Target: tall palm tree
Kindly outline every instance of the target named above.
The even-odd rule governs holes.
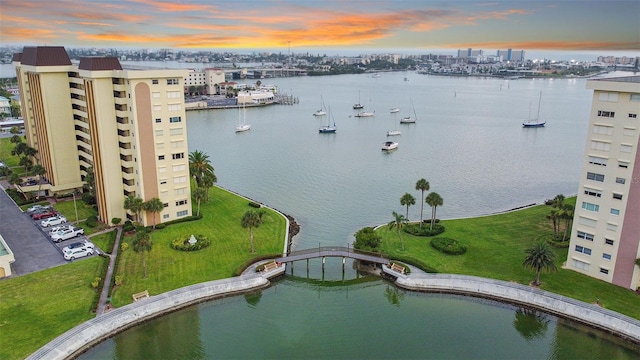
[[[559,233],[558,222],[558,210],[556,209],[552,209],[548,215],[547,214],[546,218],[551,220],[553,226],[554,238],[557,238]]]
[[[262,223],[261,215],[257,212],[253,210],[248,210],[244,215],[241,221],[242,228],[249,228],[250,236],[251,249],[251,253],[255,252],[254,246],[253,233],[253,228],[259,227]]]
[[[575,209],[573,205],[569,204],[564,204],[560,212],[560,218],[564,220],[565,220],[565,230],[563,234],[562,241],[564,241],[567,239],[573,218]]]
[[[551,271],[556,271],[557,269],[554,263],[556,255],[546,242],[541,242],[530,248],[526,249],[527,256],[523,262],[522,266],[526,268],[533,269],[536,271],[536,278],[534,282],[535,287],[540,285],[539,277],[542,270]]]
[[[437,193],[436,192],[432,192],[427,195],[425,202],[431,206],[432,210],[431,222],[430,226],[430,230],[433,230],[434,223],[435,223],[437,207],[443,205],[443,200],[441,196]]]
[[[25,195],[21,187],[22,179],[19,174],[15,173],[11,173],[7,182],[17,188],[19,192],[25,197]]]
[[[393,230],[395,228],[397,229],[398,235],[401,243],[402,251],[404,251],[404,245],[401,232],[402,228],[408,223],[408,219],[403,215],[399,214],[394,211],[392,214],[394,218],[394,220],[393,220],[388,224],[389,230]]]
[[[198,186],[203,188],[207,190],[205,196],[205,200],[208,201],[209,199],[209,191],[208,191],[214,184],[217,180],[215,174],[209,173],[205,173],[201,180],[201,182]]]
[[[32,167],[32,174],[37,175],[38,177],[39,188],[38,189],[37,198],[41,197],[40,196],[42,181],[42,177],[45,173],[46,175],[46,170],[42,165],[38,164],[37,164]]]
[[[197,213],[196,217],[200,215],[200,205],[202,200],[207,201],[207,197],[208,191],[206,188],[200,187],[196,187],[192,192],[192,196],[193,196],[197,203]]]
[[[143,204],[143,209],[148,212],[151,212],[153,215],[153,230],[155,230],[156,222],[156,214],[161,212],[164,208],[164,204],[159,198],[155,197],[154,197]]]
[[[406,217],[408,221],[408,214],[409,208],[410,206],[415,204],[417,202],[416,201],[415,197],[408,193],[405,193],[400,199],[400,201],[401,205],[406,206],[406,213],[405,217]]]
[[[190,153],[189,156],[189,168],[191,176],[195,179],[197,185],[202,187],[202,181],[206,174],[210,174],[214,178],[213,182],[218,181],[215,177],[214,169],[209,158],[207,154],[198,150]]]
[[[148,229],[144,227],[138,227],[136,230],[136,234],[132,244],[133,244],[133,248],[135,252],[142,252],[143,274],[143,278],[146,278],[147,274],[146,264],[145,257],[145,252],[150,252],[152,249],[153,243],[150,236]]]
[[[420,199],[421,204],[420,217],[420,227],[422,227],[423,219],[423,206],[425,202],[424,192],[430,190],[430,185],[429,183],[426,179],[422,178],[421,179],[417,181],[415,186],[416,190],[420,190],[421,192],[421,201]]]
[[[137,196],[130,195],[125,198],[124,205],[124,209],[131,211],[136,215],[136,222],[140,222],[140,213],[143,209],[144,203],[143,199]]]

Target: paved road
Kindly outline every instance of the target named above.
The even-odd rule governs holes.
[[[15,261],[11,266],[13,275],[22,275],[33,272],[64,264],[66,263],[59,248],[50,241],[33,221],[17,207],[11,198],[5,193],[3,189],[0,189],[0,233],[15,256]]]

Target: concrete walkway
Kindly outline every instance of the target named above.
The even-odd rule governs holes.
[[[118,225],[116,238],[112,252],[112,254],[107,254],[109,257],[109,263],[107,272],[104,279],[103,286],[100,297],[97,307],[96,312],[96,316],[102,315],[106,310],[107,303],[109,296],[110,285],[112,282],[113,271],[115,270],[115,263],[119,250],[122,233],[122,227]]]

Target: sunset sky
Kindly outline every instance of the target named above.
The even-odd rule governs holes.
[[[246,49],[323,51],[327,49],[344,50],[391,50],[464,49],[468,48],[582,51],[629,51],[634,55],[640,51],[640,0],[475,1],[391,0],[281,0],[277,1],[259,0],[238,1],[170,0],[0,0],[1,44],[6,45],[60,45],[68,47],[165,48],[181,49]]]

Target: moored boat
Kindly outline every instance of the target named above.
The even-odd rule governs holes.
[[[382,148],[380,148],[384,151],[388,151],[396,149],[398,147],[398,143],[396,142],[391,141],[387,141],[382,144]]]

